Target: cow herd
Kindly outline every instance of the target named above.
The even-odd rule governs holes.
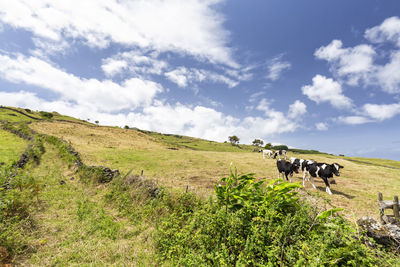
[[[277,163],[278,175],[278,179],[282,175],[286,180],[292,182],[292,178],[294,173],[299,173],[300,170],[303,175],[303,188],[306,180],[310,181],[314,189],[316,188],[314,182],[314,178],[318,177],[322,179],[326,186],[326,191],[328,194],[332,194],[330,187],[330,183],[335,183],[333,176],[340,176],[340,169],[344,167],[337,163],[330,164],[326,163],[319,163],[313,160],[307,160],[295,158],[294,157],[290,158],[290,161],[286,161],[287,157],[285,150],[281,150],[274,152],[270,150],[262,150],[264,160],[266,155],[270,158],[274,158],[278,157]],[[284,160],[280,158],[284,156]]]

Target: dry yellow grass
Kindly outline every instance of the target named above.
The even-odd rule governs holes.
[[[91,165],[104,165],[119,169],[126,172],[132,169],[136,172],[144,170],[145,175],[168,187],[184,189],[187,185],[201,195],[207,195],[212,191],[214,183],[222,177],[228,175],[230,163],[237,167],[239,171],[246,173],[250,172],[255,173],[258,178],[277,178],[275,160],[269,159],[263,160],[260,153],[245,152],[241,153],[233,152],[222,152],[196,151],[187,149],[171,150],[164,144],[156,142],[154,138],[137,131],[108,127],[88,126],[79,124],[55,122],[34,122],[30,127],[39,132],[57,136],[70,142],[81,155],[85,163]],[[337,162],[345,167],[341,172],[341,176],[336,178],[337,184],[332,185],[332,197],[325,193],[325,187],[322,179],[315,179],[317,190],[312,189],[311,184],[306,182],[305,189],[313,195],[321,197],[321,205],[325,200],[335,206],[341,207],[346,209],[345,213],[347,217],[359,217],[365,215],[377,217],[378,213],[377,204],[377,192],[382,192],[385,198],[392,198],[395,194],[399,195],[400,181],[400,170],[381,166],[365,165],[349,161],[343,158],[320,154],[310,155],[293,154],[289,153],[289,157],[294,156],[329,163]],[[301,174],[295,175],[294,181],[301,182]]]

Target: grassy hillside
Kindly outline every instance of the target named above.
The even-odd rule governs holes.
[[[155,141],[156,140],[161,143],[167,144],[173,147],[181,148],[185,148],[195,150],[207,151],[226,152],[251,152],[255,149],[258,149],[253,146],[247,145],[237,145],[233,146],[227,142],[221,143],[202,139],[179,135],[171,134],[164,134],[155,132],[138,130],[150,136],[155,137]]]
[[[0,106],[0,122],[4,121],[11,122],[28,122],[46,120],[50,119],[54,121],[66,121],[86,124],[89,125],[91,124],[86,121],[81,120],[68,116],[62,115],[56,112],[52,112],[34,111],[27,109],[12,107]]]
[[[27,142],[11,133],[0,129],[0,163],[4,162],[2,163],[8,164],[19,159],[19,157],[27,146]]]
[[[258,180],[276,178],[276,160],[262,158],[261,153],[255,153],[252,146],[235,147],[225,143],[219,143],[195,138],[112,127],[102,127],[54,113],[51,118],[42,117],[44,113],[15,109],[20,112],[0,108],[0,126],[4,126],[6,121],[19,124],[11,124],[13,128],[29,132],[27,126],[43,136],[31,132],[32,141],[24,140],[4,130],[0,130],[0,161],[7,163],[0,167],[0,183],[9,185],[10,189],[0,191],[0,199],[8,204],[0,209],[0,225],[4,231],[0,235],[0,262],[12,262],[22,265],[94,265],[98,266],[121,265],[163,265],[187,264],[194,259],[209,254],[197,251],[197,245],[190,248],[197,241],[189,239],[205,230],[198,239],[211,244],[206,235],[218,229],[201,230],[203,219],[220,224],[222,218],[214,201],[210,202],[204,201],[214,194],[214,185],[223,177],[229,176],[229,167],[231,163],[244,173],[254,173]],[[382,192],[386,198],[391,198],[400,187],[398,162],[372,159],[340,157],[320,153],[312,154],[301,154],[297,151],[288,155],[329,163],[338,162],[345,167],[340,176],[336,178],[337,184],[332,186],[333,196],[326,195],[322,180],[316,180],[317,191],[308,183],[305,188],[295,191],[312,200],[314,206],[285,216],[301,219],[300,214],[311,212],[309,219],[317,220],[317,212],[325,208],[340,207],[345,209],[342,213],[352,221],[363,215],[377,216],[377,191]],[[334,254],[317,256],[327,264],[335,262],[336,256],[349,259],[358,255],[365,255],[366,260],[373,262],[370,250],[357,244],[353,247],[351,239],[335,240],[339,235],[332,233],[332,239],[325,244],[339,242],[348,249],[347,256],[340,249]],[[302,237],[290,246],[308,247],[311,262],[316,258],[320,248],[312,248],[312,240],[321,238],[317,228],[310,232],[310,223],[305,224],[289,231],[309,230],[298,234]],[[95,178],[98,172],[91,173],[90,165],[104,165],[123,173],[109,184],[98,183]],[[17,169],[10,166],[25,149],[29,142],[37,144],[29,154],[34,156],[24,168]],[[285,266],[292,256],[301,261],[304,255],[289,252],[302,250],[289,248],[287,256],[273,260]],[[239,227],[243,218],[232,213],[231,222],[223,227]],[[211,262],[222,264],[224,257],[216,253]],[[69,147],[79,152],[83,167],[76,163],[77,157]],[[343,223],[338,221],[342,234],[350,230]],[[264,228],[264,223],[254,217],[254,226]],[[144,183],[137,174],[143,170],[146,179]],[[244,249],[239,246],[237,251],[247,251],[252,255],[251,248]],[[291,230],[292,222],[281,222]],[[301,182],[300,174],[294,177],[294,182]],[[155,187],[160,197],[151,196]],[[183,259],[180,253],[187,254],[189,258]],[[273,231],[287,231],[280,227]],[[233,253],[222,249],[222,253]],[[4,257],[4,247],[8,252]],[[192,194],[185,194],[186,189]]]
[[[263,160],[261,154],[242,149],[239,153],[231,151],[226,153],[226,145],[231,145],[212,142],[215,151],[210,151],[207,145],[204,150],[195,150],[177,145],[178,150],[169,149],[176,140],[190,140],[192,147],[195,143],[194,138],[167,136],[152,133],[148,135],[134,130],[106,127],[78,125],[61,122],[34,122],[30,127],[39,132],[51,134],[69,141],[81,154],[84,161],[90,165],[105,165],[125,171],[133,170],[137,171],[144,170],[145,174],[156,180],[164,186],[184,189],[187,185],[199,194],[208,195],[214,184],[220,177],[228,175],[231,161],[242,173],[254,172],[260,178],[277,178],[275,160],[269,159]],[[316,179],[317,190],[312,189],[311,184],[305,184],[307,192],[323,198],[329,203],[346,209],[345,213],[349,217],[367,215],[377,217],[378,211],[376,207],[378,191],[389,198],[398,193],[395,188],[400,188],[399,169],[388,168],[383,166],[392,166],[396,161],[365,159],[361,162],[348,157],[338,157],[326,154],[302,154],[289,152],[288,157],[292,156],[329,163],[337,162],[345,167],[341,172],[341,176],[336,178],[337,184],[332,186],[334,195],[330,196],[325,193],[323,181],[320,179]],[[207,141],[201,139],[197,148],[204,147]],[[294,180],[298,182],[302,181],[300,174],[295,176]]]

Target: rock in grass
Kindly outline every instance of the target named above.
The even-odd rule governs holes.
[[[373,238],[377,243],[394,249],[400,251],[399,247],[400,241],[400,228],[398,225],[389,223],[383,225],[370,217],[365,216],[357,221],[358,225],[364,230],[366,231],[367,236]]]

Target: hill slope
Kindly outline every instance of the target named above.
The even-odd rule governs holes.
[[[240,172],[255,173],[258,179],[276,179],[276,160],[269,159],[263,160],[261,154],[252,152],[252,146],[233,147],[229,144],[212,142],[200,139],[111,127],[102,127],[54,113],[51,118],[43,117],[41,113],[12,108],[0,108],[1,126],[9,125],[31,136],[31,142],[21,139],[4,130],[0,130],[0,142],[2,153],[0,160],[9,165],[18,159],[28,142],[37,144],[27,153],[33,157],[26,165],[10,176],[5,168],[2,178],[10,179],[4,181],[11,185],[16,184],[15,195],[0,192],[20,205],[18,221],[10,224],[6,216],[7,233],[14,233],[17,243],[8,241],[0,245],[0,257],[4,245],[10,255],[0,260],[11,261],[21,264],[51,265],[58,264],[93,264],[97,265],[120,264],[133,265],[138,264],[157,265],[155,246],[153,242],[154,229],[160,227],[159,222],[180,203],[179,193],[187,190],[205,198],[214,192],[214,185],[222,176],[229,176],[229,167],[232,162]],[[377,193],[382,192],[385,197],[392,197],[400,187],[398,162],[372,159],[337,157],[325,154],[295,154],[290,151],[289,156],[311,159],[321,162],[338,162],[345,167],[340,177],[336,178],[337,184],[332,186],[333,196],[326,195],[322,181],[316,180],[317,190],[312,189],[310,184],[299,191],[304,195],[310,195],[318,207],[342,207],[344,215],[351,219],[367,214],[377,218]],[[109,186],[95,182],[101,168],[87,167],[91,165],[104,165],[118,170],[124,174]],[[169,191],[178,193],[178,198],[168,194],[161,200],[149,201],[146,191],[151,195],[160,190],[150,182],[142,181],[140,176],[124,175],[132,171],[136,173],[144,172],[145,176],[154,180]],[[125,186],[133,180],[139,181],[139,188]],[[296,174],[294,181],[301,182],[301,176]],[[0,233],[0,241],[10,239]],[[20,228],[20,223],[31,226]],[[30,133],[30,128],[39,134]],[[80,153],[77,159],[74,150]],[[98,243],[103,244],[96,248]],[[21,255],[16,258],[12,255]]]
[[[90,165],[104,165],[119,169],[126,172],[132,169],[136,171],[144,170],[144,173],[156,180],[162,185],[182,189],[188,186],[201,194],[207,194],[219,178],[228,175],[231,161],[242,173],[254,172],[259,178],[277,178],[275,160],[269,159],[263,160],[261,154],[252,152],[248,149],[226,152],[226,144],[214,143],[212,145],[216,151],[209,151],[208,146],[203,150],[196,150],[178,145],[176,150],[171,149],[172,142],[159,134],[147,135],[141,132],[117,128],[73,124],[65,122],[54,122],[45,121],[33,123],[29,126],[37,132],[50,134],[69,141],[82,156],[83,160]],[[340,177],[336,177],[337,185],[332,185],[333,195],[329,196],[325,193],[323,181],[316,178],[317,190],[313,190],[310,184],[306,184],[306,190],[310,193],[322,197],[335,206],[341,207],[346,209],[345,213],[350,217],[367,215],[378,217],[377,198],[378,192],[382,192],[384,196],[389,197],[399,193],[395,190],[400,187],[400,180],[396,177],[400,176],[400,169],[388,168],[398,166],[399,162],[395,161],[372,159],[363,159],[344,157],[337,157],[326,154],[301,154],[289,152],[289,157],[294,156],[300,158],[313,159],[319,162],[331,163],[336,162],[344,166]],[[195,140],[183,136],[183,140],[189,139],[192,147],[196,144]],[[198,147],[201,148],[206,141],[200,139]],[[295,176],[295,181],[301,182],[301,174]]]

